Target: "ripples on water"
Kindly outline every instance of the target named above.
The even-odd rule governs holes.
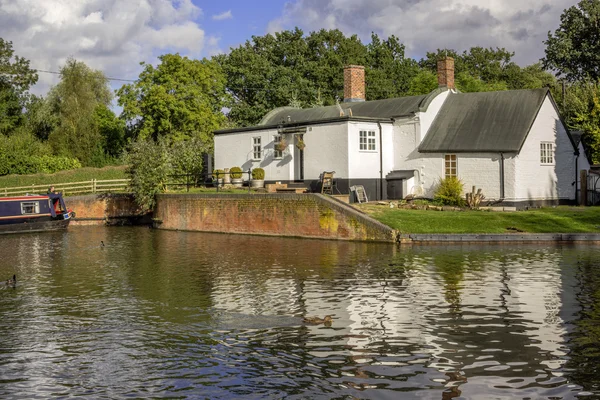
[[[155,231],[147,229],[71,227],[69,232],[7,236],[0,238],[0,280],[16,274],[20,282],[16,289],[0,286],[0,398],[88,397],[92,398],[153,397],[187,398],[432,398],[592,398],[600,394],[600,247],[472,246],[398,248],[388,245]],[[302,316],[334,314],[332,327],[303,325]]]

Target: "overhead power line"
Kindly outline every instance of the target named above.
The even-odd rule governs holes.
[[[131,82],[135,82],[135,80],[119,78],[105,77],[105,79],[113,81]],[[38,72],[51,74],[58,75],[62,75],[62,73],[60,72],[52,71],[37,69],[32,69]]]

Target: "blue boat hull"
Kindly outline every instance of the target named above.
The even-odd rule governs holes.
[[[39,232],[52,231],[65,230],[68,226],[70,222],[70,218],[66,220],[38,221],[39,222],[28,222],[12,224],[8,224],[0,225],[0,234],[24,233],[31,232]]]

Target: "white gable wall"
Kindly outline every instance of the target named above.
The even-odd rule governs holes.
[[[554,199],[575,199],[575,189],[572,184],[575,180],[575,162],[574,149],[566,131],[552,102],[548,96],[543,103],[538,115],[522,148],[516,159],[515,201]],[[554,146],[554,163],[550,165],[542,165],[540,158],[540,142],[552,142]]]
[[[450,90],[446,90],[435,97],[428,106],[426,111],[417,113],[418,118],[420,123],[420,127],[418,141],[419,145],[423,139],[431,126],[435,118],[438,114],[444,103],[446,99],[451,92]]]

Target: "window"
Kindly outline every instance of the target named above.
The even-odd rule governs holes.
[[[39,202],[22,202],[21,205],[21,210],[22,214],[39,214]]]
[[[283,151],[279,150],[278,149],[278,144],[281,143],[282,137],[281,135],[274,135],[274,158],[278,159],[279,158],[283,158]]]
[[[551,142],[541,142],[540,145],[540,158],[541,164],[554,164],[553,143]]]
[[[252,138],[253,142],[253,159],[258,160],[262,159],[262,152],[261,137],[254,137]]]
[[[453,177],[457,177],[457,156],[455,155],[445,155],[445,178]]]
[[[376,151],[376,138],[375,131],[359,131],[359,149],[366,151]]]

